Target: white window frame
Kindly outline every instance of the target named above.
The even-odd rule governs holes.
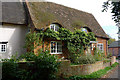
[[[104,51],[104,47],[103,43],[97,43],[97,47],[100,51]],[[102,45],[102,50],[100,49],[98,45]]]
[[[59,25],[55,24],[51,24],[50,27],[51,30],[53,26],[53,30],[55,31],[58,31],[59,27]],[[57,30],[57,28],[58,28],[58,29]]]
[[[62,50],[61,50],[61,52],[57,52],[57,47],[58,43],[61,43],[61,45],[58,46],[61,46],[61,49],[62,49],[62,43],[63,42],[57,41],[51,41],[50,44],[50,54],[58,54],[62,54],[62,51]],[[53,53],[51,51],[51,42],[55,42],[56,43],[55,47],[56,45],[55,52]]]
[[[5,43],[0,43],[0,53],[6,53],[7,51],[7,44]],[[6,49],[3,49],[4,50],[6,51],[2,51],[2,48],[2,46],[6,46],[4,48]]]

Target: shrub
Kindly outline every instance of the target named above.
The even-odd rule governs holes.
[[[105,59],[106,58],[104,52],[101,51],[95,48],[94,55],[94,59],[97,61],[101,61]]]
[[[82,55],[78,57],[75,63],[78,64],[90,64],[95,63],[95,60],[93,56],[89,54],[85,55]]]
[[[35,60],[34,64],[30,64],[29,67],[33,68],[29,70],[31,71],[29,72],[33,72],[31,73],[32,75],[32,80],[38,80],[36,79],[45,80],[50,80],[55,79],[56,75],[55,77],[55,73],[58,69],[58,65],[60,64],[56,61],[56,57],[53,55],[46,53],[41,53],[37,56],[36,57],[35,59],[34,57],[34,62]]]
[[[110,62],[112,60],[108,59],[105,58],[103,61],[105,63]]]
[[[75,63],[77,60],[78,54],[69,54],[68,59],[72,62],[70,63]]]
[[[107,55],[107,59],[108,58],[112,57],[112,53],[108,53]]]
[[[2,65],[3,69],[3,72],[2,70],[3,76],[3,80],[9,80],[7,79],[12,80],[51,80],[56,79],[55,71],[56,72],[57,72],[59,64],[57,61],[57,60],[56,56],[50,54],[46,52],[42,52],[44,53],[39,53],[39,54],[37,57],[35,54],[31,53],[30,52],[28,57],[28,54],[26,54],[23,56],[21,57],[27,60],[28,61],[35,61],[33,62],[26,62],[26,69],[22,68],[19,67],[18,60],[16,62],[16,58],[15,60],[13,59],[4,59],[3,66]]]
[[[17,73],[18,68],[18,64],[12,60],[11,59],[9,60],[5,59],[5,62],[2,63],[2,79],[5,80],[9,80],[7,79],[12,80],[17,79],[16,75]]]

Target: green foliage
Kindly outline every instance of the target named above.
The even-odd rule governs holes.
[[[105,59],[106,57],[104,53],[104,52],[101,51],[96,48],[95,47],[94,55],[94,59],[97,61],[101,61]]]
[[[86,33],[80,30],[76,30],[71,37],[70,41],[68,41],[68,46],[67,46],[70,53],[69,56],[70,60],[73,62],[76,61],[77,57],[80,55],[82,55],[84,54],[84,50],[88,47],[90,41],[93,40],[95,41],[96,39],[94,34],[90,32],[91,33]],[[77,55],[74,55],[72,54],[76,54]],[[77,54],[78,54],[79,54],[78,56]],[[75,61],[73,61],[73,60],[74,60]]]
[[[26,53],[21,55],[19,58],[21,61],[23,59],[27,61],[35,61],[33,60],[37,57],[36,56],[33,52],[28,52]]]
[[[41,32],[36,34],[35,32],[33,33],[29,33],[26,35],[26,39],[25,42],[26,40],[25,48],[29,49],[28,50],[28,52],[20,56],[18,60],[18,58],[15,57],[17,56],[12,56],[12,58],[10,59],[3,59],[4,63],[3,64],[3,77],[4,75],[3,79],[6,80],[15,80],[13,79],[20,80],[51,80],[56,79],[55,71],[56,72],[57,72],[59,64],[57,61],[57,57],[54,55],[49,54],[49,50],[47,50],[47,49],[43,52],[42,48],[40,51],[38,51],[37,57],[34,53],[33,50],[38,46],[43,44],[43,40],[44,36],[45,36],[47,35],[43,33],[43,31],[41,31]],[[19,64],[19,60],[22,60],[23,58],[26,62],[27,60],[26,65],[26,69],[20,68],[18,62]],[[32,61],[33,62],[28,62],[28,61]]]
[[[8,60],[10,59],[3,59],[5,60],[1,60],[5,62],[2,63],[2,79],[5,80],[12,80],[17,79],[17,75],[16,77],[18,69],[18,64],[12,59]]]
[[[34,65],[32,65],[32,68],[35,69],[34,72],[36,74],[33,74],[33,80],[39,79],[42,80],[51,80],[55,78],[55,72],[57,72],[59,63],[57,62],[55,56],[50,54],[44,53],[40,54],[40,55],[36,57],[34,61],[35,61]]]
[[[83,55],[78,57],[75,63],[78,64],[91,64],[95,63],[95,59],[94,59],[93,55],[87,54],[88,55]]]
[[[50,29],[49,27],[44,33],[44,37],[47,38],[51,38],[55,39],[60,40],[59,35],[58,37],[59,33],[60,32],[55,32],[55,31]]]
[[[85,79],[85,78],[89,79],[90,78],[100,78],[104,75],[110,70],[117,66],[119,64],[117,62],[115,63],[109,67],[107,67],[105,68],[92,73],[90,75],[86,75],[74,76],[69,77],[67,80],[79,80],[83,78]]]
[[[55,60],[57,59],[55,55],[52,55],[46,52],[42,52],[44,53],[39,53],[39,55],[37,56],[33,53],[27,53],[23,55],[25,56],[20,57],[26,59],[28,61],[34,61],[32,62],[26,62],[26,69],[20,68],[18,62],[19,64],[19,60],[13,59],[3,59],[4,63],[3,61],[3,67],[2,65],[3,69],[2,73],[3,75],[3,80],[9,80],[7,79],[12,80],[12,79],[15,80],[13,79],[20,80],[51,80],[56,79],[55,72],[57,72],[59,64],[60,63]],[[23,66],[25,66],[24,64]]]
[[[120,7],[120,2],[119,1],[117,2],[112,2],[109,0],[106,2],[104,2],[103,7],[103,11],[102,9],[103,12],[106,11],[110,8],[111,8],[112,12],[110,12],[114,14],[112,16],[114,17],[112,19],[117,23],[115,24],[119,24],[120,20],[120,16],[119,18],[120,14],[120,9],[119,11]]]
[[[25,46],[23,47],[27,48],[28,51],[31,52],[29,51],[34,51],[35,47],[34,44],[35,42],[36,46],[38,46],[37,43],[38,45],[41,41],[40,40],[40,33],[36,34],[34,31],[33,33],[31,32],[27,34],[26,37],[25,42]]]
[[[115,62],[115,63],[111,65],[112,68],[116,67],[119,63]]]
[[[76,59],[77,61],[78,54],[69,54],[68,59],[70,60],[72,64],[76,64]]]
[[[91,40],[94,41],[96,40],[95,36],[92,32],[86,33],[80,30],[75,30],[75,32],[71,32],[70,30],[63,28],[61,28],[57,31],[59,32],[54,31],[49,28],[44,31],[39,32],[41,33],[34,33],[36,32],[32,33],[28,33],[27,37],[26,38],[26,46],[24,47],[28,48],[29,47],[32,52],[34,48],[35,50],[35,46],[36,44],[37,47],[40,42],[41,44],[43,40],[44,42],[44,38],[50,38],[54,39],[67,41],[67,48],[68,48],[70,52],[75,53],[80,53],[80,51],[82,48],[86,48]],[[35,45],[33,44],[35,43]],[[72,48],[72,52],[71,50]],[[30,38],[31,37],[33,38]],[[32,44],[29,44],[30,43]]]
[[[95,36],[93,32],[89,32],[88,35],[88,37],[87,38],[91,40],[89,41],[96,41],[96,40]]]
[[[114,39],[108,35],[108,36],[110,39],[108,41],[108,45],[115,41],[115,39]]]
[[[36,79],[41,80],[51,80],[56,78],[55,73],[56,72],[57,72],[59,64],[56,60],[56,56],[54,55],[48,54],[50,53],[42,52],[44,53],[39,53],[39,55],[37,56],[34,54],[33,54],[29,56],[31,58],[29,59],[27,56],[26,58],[24,57],[26,59],[29,61],[30,60],[30,61],[34,61],[34,63],[29,63],[26,65],[30,68],[27,70],[23,70],[22,74],[23,73],[26,72],[30,72],[25,75],[28,75],[27,78],[27,80],[29,79],[30,80],[38,80]],[[24,75],[20,75],[23,76],[24,76]]]
[[[73,25],[71,26],[76,28],[82,26],[87,26],[84,22],[80,21],[76,20],[78,21],[75,21],[71,24]]]
[[[88,37],[87,33],[84,32],[80,30],[76,30],[73,34],[71,41],[69,41],[73,44],[71,46],[75,47],[76,49],[80,49],[84,46],[88,44],[90,41],[91,40],[86,37]]]
[[[107,58],[111,58],[112,57],[112,53],[109,53],[108,51]]]
[[[12,57],[11,59],[4,59],[3,68],[3,79],[7,80],[9,77],[9,80],[15,79],[24,80],[51,80],[56,79],[55,72],[57,72],[59,64],[57,61],[57,58],[53,55],[49,54],[49,50],[46,49],[44,52],[43,49],[41,49],[39,50],[37,56],[34,53],[34,49],[38,46],[44,45],[43,44],[43,42],[45,38],[50,38],[59,40],[63,40],[67,42],[67,46],[70,52],[71,52],[70,57],[71,61],[75,61],[77,58],[80,52],[82,55],[84,52],[84,48],[88,45],[90,40],[94,40],[95,38],[92,33],[88,33],[88,34],[79,30],[76,30],[74,33],[64,28],[60,28],[58,32],[53,31],[48,28],[47,30],[43,31],[42,30],[38,33],[33,32],[33,33],[31,32],[26,35],[25,46],[26,47],[28,52],[20,56],[19,59],[15,57],[18,55]],[[27,69],[25,69],[19,68],[19,63],[18,65],[19,60],[21,60],[24,59],[26,61],[34,61],[32,62],[27,62]],[[91,59],[87,57],[87,61],[88,60],[90,61]],[[88,63],[93,63],[92,61]]]
[[[111,62],[111,60],[110,59],[106,59],[106,57],[103,61],[103,63]]]
[[[58,32],[59,32],[59,35],[58,35],[62,41],[63,40],[70,41],[73,34],[71,31],[65,28],[60,28]]]

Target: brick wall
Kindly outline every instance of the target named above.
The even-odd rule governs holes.
[[[97,38],[98,43],[103,43],[104,47],[103,45],[103,49],[106,56],[107,54],[108,48],[107,43],[108,43],[106,39],[101,38]]]
[[[119,48],[115,47],[116,48],[108,48],[109,53],[112,53],[112,55],[118,57],[118,55],[120,52],[119,53],[120,46]]]
[[[36,55],[38,54],[39,50],[43,49],[43,51],[48,50],[50,50],[50,42],[53,41],[58,41],[60,40],[56,40],[46,39],[45,41],[44,39],[44,44],[39,46],[35,47],[34,52]],[[54,54],[59,57],[57,58],[63,58],[61,57],[67,58],[68,57],[68,53],[67,44],[64,43],[66,42],[62,41],[62,47],[63,45],[62,50],[63,54]],[[34,43],[34,45],[35,45],[35,44]]]
[[[71,65],[70,61],[68,60],[63,60],[63,62],[62,60],[58,71],[57,76],[64,77],[68,77],[78,75],[87,75],[93,72],[95,72],[101,69],[105,69],[103,68],[107,67],[111,65],[111,62],[103,63],[103,61],[99,61],[94,64],[90,64],[76,65]]]
[[[44,50],[46,50],[46,47],[49,51],[50,49],[50,41],[59,41],[57,40],[46,39],[44,42],[44,46],[43,47],[42,45],[37,47],[34,49],[34,53],[37,54],[39,49],[42,49],[40,48],[44,47]],[[69,51],[68,51],[66,42],[62,41],[62,47],[63,45],[62,50],[63,54],[56,54],[59,58],[64,57],[64,58],[68,58],[69,54]],[[102,38],[97,38],[98,43],[103,43],[103,46],[105,55],[107,55],[107,40]],[[94,54],[94,50],[91,50],[91,54]],[[96,45],[97,47],[97,44]]]
[[[93,72],[97,71],[101,69],[105,69],[104,68],[109,66],[115,63],[116,62],[116,58],[114,55],[111,59],[111,62],[103,63],[103,61],[99,61],[94,64],[90,64],[78,65],[71,65],[71,64],[70,60],[62,60],[58,62],[61,62],[57,73],[56,74],[57,76],[62,77],[68,77],[78,75],[87,75]],[[28,63],[33,63],[34,65],[34,62],[19,62],[18,65],[19,63],[19,68],[26,69],[30,68],[25,64]]]

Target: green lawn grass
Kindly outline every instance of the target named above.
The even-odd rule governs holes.
[[[109,67],[107,67],[105,68],[92,73],[90,75],[86,75],[76,76],[72,76],[66,79],[71,80],[79,80],[83,78],[100,78],[104,75],[110,70],[117,66],[119,63],[115,62],[117,63],[115,63]]]

